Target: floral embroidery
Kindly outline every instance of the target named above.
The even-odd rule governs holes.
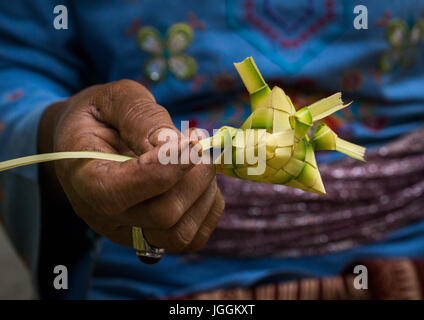
[[[184,23],[176,23],[169,28],[165,39],[162,39],[161,35],[157,29],[149,26],[141,28],[138,32],[137,39],[138,44],[141,50],[151,55],[151,58],[147,60],[144,66],[144,72],[148,79],[154,82],[158,82],[164,79],[168,71],[180,80],[187,80],[191,78],[196,74],[197,68],[197,64],[193,57],[183,53],[192,43],[194,35],[193,29],[188,25]]]
[[[380,67],[383,72],[387,72],[390,71],[396,67],[400,67],[404,68],[411,67],[415,62],[419,53],[418,47],[422,44],[424,36],[424,18],[420,18],[410,27],[407,22],[401,19],[392,19],[386,29],[386,38],[391,47],[382,56],[380,62]]]

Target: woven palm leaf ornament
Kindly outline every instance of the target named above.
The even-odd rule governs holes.
[[[324,150],[336,150],[356,159],[364,161],[365,148],[341,139],[325,123],[319,123],[312,135],[308,134],[314,123],[339,110],[348,106],[342,102],[341,93],[337,93],[316,102],[297,111],[289,98],[282,89],[276,86],[271,90],[265,82],[252,57],[234,65],[250,95],[252,112],[239,129],[227,126],[221,128],[211,137],[198,141],[204,151],[214,148],[223,149],[221,154],[215,161],[216,171],[227,176],[266,183],[281,184],[324,195],[325,191],[315,158],[315,151]],[[97,152],[79,151],[41,154],[0,162],[0,172],[21,166],[37,163],[73,158],[98,159],[114,161],[126,161],[132,158],[127,156]],[[255,161],[249,161],[249,153]],[[258,173],[258,168],[264,169]]]
[[[276,86],[271,90],[265,82],[252,57],[250,57],[239,63],[234,64],[250,96],[252,112],[239,129],[226,126],[221,128],[210,138],[199,141],[204,149],[219,147],[230,144],[231,148],[232,159],[230,163],[223,161],[225,150],[215,161],[217,172],[228,176],[261,182],[285,185],[320,194],[325,194],[325,190],[315,158],[315,151],[322,150],[336,150],[356,159],[364,161],[365,148],[341,139],[325,123],[319,123],[311,137],[308,134],[314,123],[341,109],[349,106],[349,104],[343,104],[340,92],[318,101],[297,111],[292,102],[282,89]],[[249,164],[246,160],[247,151],[250,147],[257,155],[257,163]],[[259,161],[263,161],[264,172],[260,174],[249,174],[249,169],[258,167]],[[261,159],[258,151],[261,146],[265,151]],[[247,143],[249,134],[250,130],[251,144]]]

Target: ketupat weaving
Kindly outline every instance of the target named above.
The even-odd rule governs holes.
[[[342,103],[341,93],[337,93],[296,111],[291,100],[280,87],[275,87],[271,90],[262,77],[252,57],[234,64],[250,95],[252,112],[240,128],[236,128],[225,126],[220,129],[211,137],[204,139],[199,142],[204,150],[212,148],[225,148],[215,162],[217,172],[228,176],[261,182],[281,184],[311,192],[325,194],[325,190],[318,168],[315,157],[315,151],[322,150],[336,150],[358,160],[364,160],[365,148],[346,141],[340,138],[324,123],[319,123],[313,133],[309,135],[314,123],[339,110],[348,106]],[[125,161],[132,158],[125,156],[96,152],[78,151],[36,155],[0,162],[0,172],[17,167],[42,162],[73,158],[89,158],[116,161]],[[261,167],[263,172],[254,171]],[[230,162],[225,158],[229,154]]]
[[[336,150],[358,160],[364,160],[365,148],[346,141],[340,138],[324,123],[319,123],[311,137],[308,134],[314,123],[339,110],[348,106],[343,104],[340,92],[296,111],[290,99],[281,88],[275,87],[271,90],[262,77],[253,59],[250,57],[235,65],[250,95],[252,113],[242,125],[240,129],[229,127],[223,127],[212,137],[201,141],[202,147],[206,149],[214,147],[226,147],[231,146],[231,162],[223,161],[225,154],[225,149],[215,162],[217,171],[222,174],[243,179],[276,184],[281,184],[300,189],[321,194],[326,194],[317,165],[315,154],[315,150]],[[260,174],[249,174],[249,169],[257,168],[260,161],[264,162],[264,172]],[[257,163],[249,163],[245,160],[250,147],[251,154],[257,155]],[[264,157],[259,157],[259,150],[261,147],[265,150]]]

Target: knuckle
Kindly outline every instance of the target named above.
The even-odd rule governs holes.
[[[202,230],[199,230],[199,237],[200,241],[199,242],[202,247],[204,246],[211,235],[213,233],[215,226],[207,225],[203,227]]]
[[[212,229],[206,227],[202,227],[198,232],[196,236],[196,240],[191,243],[186,249],[185,251],[188,252],[195,252],[200,250],[205,247],[205,246],[211,235],[213,230],[210,230]]]
[[[156,219],[156,224],[159,229],[163,229],[166,230],[171,229],[178,221],[178,219],[172,214],[161,217],[162,218]]]
[[[167,123],[172,123],[168,112],[165,108],[155,103],[153,99],[150,95],[148,96],[144,95],[132,101],[129,110],[125,116],[128,121],[136,121],[145,119],[149,119],[150,122],[155,123],[159,125],[165,121]]]
[[[170,229],[175,226],[182,216],[184,215],[185,211],[184,201],[177,192],[169,191],[175,193],[168,197],[160,197],[156,199],[148,205],[147,210],[150,217],[154,222],[158,228],[163,229]]]
[[[152,100],[144,96],[142,96],[130,102],[124,110],[120,121],[122,126],[129,125],[136,123],[142,123],[138,122],[148,118],[150,113],[152,113],[153,105]]]
[[[110,184],[106,185],[104,182],[104,175],[96,171],[89,168],[86,170],[81,170],[73,176],[72,184],[74,185],[74,189],[77,190],[81,197],[97,212],[109,217],[115,217],[123,211],[122,205],[122,201],[119,201],[114,191],[110,189]]]
[[[213,191],[214,186],[213,188],[215,173],[214,168],[208,165],[202,164],[201,164],[192,169],[191,173],[193,173],[193,188],[200,188],[206,190],[209,192]]]
[[[185,206],[185,202],[186,202],[183,198],[180,193],[176,192],[175,191],[174,199],[172,203],[172,209],[174,213],[177,217],[181,217],[185,212],[186,211]]]
[[[213,166],[210,166],[205,164],[201,164],[196,167],[196,177],[198,180],[199,181],[205,183],[210,183],[214,177],[215,176],[215,172]]]
[[[208,223],[203,224],[196,235],[196,240],[185,250],[188,252],[192,252],[201,250],[204,247],[211,236],[218,223],[220,217],[224,210],[225,206],[225,202],[218,188],[216,199],[214,204],[212,210],[211,208],[212,219],[210,219]]]
[[[114,90],[120,91],[122,90],[126,90],[132,88],[144,88],[141,84],[133,80],[127,79],[120,79],[122,80],[118,80],[111,83],[111,89]]]
[[[177,225],[174,226],[171,230],[171,239],[170,243],[174,243],[177,247],[173,249],[182,250],[191,244],[198,230],[198,226],[196,223],[194,218],[188,213],[184,218],[179,221]]]
[[[215,171],[215,167],[213,166],[204,164],[204,165],[201,166],[203,171],[203,175],[209,179],[206,181],[212,182],[210,181],[214,180],[216,172]],[[216,180],[214,182],[216,185]]]
[[[163,170],[158,170],[154,172],[153,179],[152,179],[155,185],[162,186],[164,186],[170,183],[170,177],[171,179],[169,172],[164,167]]]
[[[148,209],[148,213],[156,228],[164,230],[166,230],[170,229],[177,224],[179,217],[174,211],[167,208],[163,206],[158,206],[160,207],[152,208]]]
[[[154,114],[152,115],[158,117],[166,116],[167,118],[169,117],[169,113],[167,109],[161,105],[155,104],[154,112],[151,112]]]
[[[153,96],[148,89],[139,83],[133,80],[127,79],[122,79],[110,83],[101,88],[100,92],[102,96],[106,95],[109,99],[113,100],[127,97],[128,95],[135,96],[134,95],[141,97],[146,101],[155,102],[155,100]]]
[[[181,251],[190,244],[192,238],[190,235],[190,233],[185,230],[181,228],[176,228],[171,231],[169,238],[169,242],[170,248],[173,251]]]
[[[219,215],[221,215],[225,209],[225,200],[223,196],[222,195],[221,191],[218,188],[215,204],[215,208],[214,208]]]

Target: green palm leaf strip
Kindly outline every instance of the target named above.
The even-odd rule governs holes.
[[[40,154],[18,158],[1,162],[0,163],[0,172],[15,168],[32,164],[40,163],[59,160],[68,159],[95,159],[115,161],[122,162],[131,159],[131,157],[116,154],[104,153],[100,152],[82,151],[77,151],[75,152],[61,152]]]

